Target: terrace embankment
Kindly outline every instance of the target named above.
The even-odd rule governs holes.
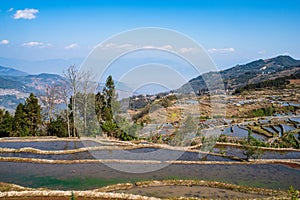
[[[190,198],[213,199],[227,198],[244,199],[289,199],[289,194],[285,191],[255,188],[217,182],[198,180],[163,180],[161,181],[149,181],[111,185],[96,189],[87,191],[62,191],[42,189],[35,190],[15,185],[0,183],[1,188],[6,188],[6,190],[0,192],[0,198],[11,199],[22,199],[26,198],[35,199],[41,197],[44,199],[57,199],[57,200],[70,198],[73,194],[77,199],[152,199],[158,199],[162,198],[165,199]],[[14,190],[16,188],[19,190]]]
[[[200,146],[186,147],[174,147],[162,144],[153,144],[145,142],[122,142],[110,140],[95,141],[91,140],[65,139],[52,139],[48,140],[30,139],[21,140],[13,139],[0,140],[0,180],[21,185],[32,188],[38,188],[43,187],[51,189],[66,190],[85,190],[92,189],[117,183],[134,183],[138,181],[174,179],[187,179],[215,181],[238,185],[280,190],[286,190],[291,184],[299,189],[300,181],[297,177],[300,177],[299,151],[290,149],[280,150],[279,154],[275,149],[264,149],[264,155],[271,154],[264,158],[247,162],[242,159],[241,146],[229,144],[218,143],[211,152],[203,152],[199,151]],[[220,148],[228,147],[225,153],[221,153]],[[125,172],[129,169],[137,169],[130,172]],[[152,170],[145,172],[145,168]],[[121,167],[124,171],[117,170]],[[280,155],[280,159],[275,158]],[[114,169],[116,165],[118,169]]]

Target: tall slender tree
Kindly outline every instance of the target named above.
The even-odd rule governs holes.
[[[38,135],[38,131],[40,126],[42,122],[41,110],[41,106],[39,105],[37,97],[32,93],[31,93],[29,97],[26,99],[24,107],[26,113],[26,117],[29,129],[31,135],[36,136]]]
[[[71,65],[64,74],[65,77],[67,81],[67,85],[71,88],[72,94],[73,97],[77,97],[76,96],[76,95],[80,85],[79,84],[81,79],[81,75],[76,68],[75,65]],[[76,133],[76,98],[74,98],[73,99],[72,103],[72,107],[73,123],[73,133]]]
[[[2,120],[0,124],[0,137],[6,137],[10,136],[10,135],[12,131],[12,123],[13,119],[9,112],[7,111],[5,111],[5,115],[4,113]]]
[[[65,85],[63,85],[59,86],[59,87],[58,91],[59,97],[63,102],[66,108],[65,109],[63,112],[64,117],[66,121],[67,125],[68,136],[71,137],[70,119],[70,115],[69,102],[70,86],[69,88],[67,84]]]
[[[58,92],[59,86],[55,85],[48,85],[47,87],[46,85],[46,90],[44,95],[43,95],[41,99],[43,104],[45,107],[48,117],[49,121],[51,122],[53,118],[53,115],[55,111],[55,108],[59,99],[59,94]]]
[[[13,121],[13,129],[14,135],[19,137],[22,136],[28,136],[29,134],[29,130],[27,124],[27,117],[24,106],[21,102],[17,107],[15,113]]]
[[[77,98],[79,102],[78,103],[80,106],[79,110],[82,114],[83,120],[83,134],[87,135],[87,124],[88,116],[89,99],[90,98],[92,93],[94,92],[95,88],[93,81],[93,74],[89,71],[85,72],[82,72],[81,74],[80,89],[80,94],[76,95],[76,99]]]
[[[101,128],[108,136],[117,137],[118,131],[119,131],[116,123],[113,116],[114,116],[114,111],[115,113],[118,109],[117,95],[116,94],[114,82],[112,78],[112,76],[108,76],[105,86],[103,89],[102,93],[98,92],[96,95],[95,100],[95,106],[96,112]]]
[[[0,109],[0,122],[1,122],[5,113],[5,110],[4,109]]]

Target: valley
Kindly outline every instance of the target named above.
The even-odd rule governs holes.
[[[3,110],[1,117],[1,134],[5,133],[0,140],[0,198],[20,199],[25,195],[35,199],[41,195],[45,198],[69,199],[74,195],[78,198],[129,199],[142,199],[155,198],[159,199],[196,198],[212,199],[227,198],[266,198],[289,199],[292,187],[299,188],[300,164],[300,107],[299,62],[289,57],[280,56],[275,58],[234,67],[220,72],[224,78],[225,92],[218,90],[208,90],[200,77],[188,81],[193,91],[185,90],[186,84],[174,91],[152,95],[137,94],[127,98],[117,99],[113,94],[119,90],[111,86],[115,83],[108,77],[106,84],[101,86],[102,92],[87,95],[87,107],[83,107],[84,93],[76,93],[77,120],[73,122],[72,109],[72,98],[67,100],[69,108],[60,105],[65,101],[58,96],[52,99],[52,111],[47,110],[51,104],[43,104],[37,112],[44,111],[39,125],[33,128],[30,119],[22,121],[19,115],[26,119],[30,112],[26,109],[36,106],[37,102],[45,102],[48,87],[67,84],[67,80],[59,75],[47,74],[21,76],[17,78],[12,76],[0,75],[3,81],[0,91]],[[106,109],[113,109],[104,103],[110,94],[114,100],[108,105],[115,105],[118,110],[112,117]],[[21,125],[25,128],[14,129],[15,124]],[[83,108],[87,108],[88,113],[84,114]],[[38,92],[36,96],[27,92]],[[19,105],[24,102],[23,111]],[[210,73],[202,75],[209,77]],[[254,70],[250,66],[257,66]]]

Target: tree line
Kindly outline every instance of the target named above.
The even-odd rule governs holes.
[[[278,78],[277,78],[273,80],[268,80],[252,84],[248,84],[242,87],[237,88],[233,94],[240,94],[245,91],[257,89],[266,88],[282,88],[286,87],[286,85],[290,84],[290,79],[300,79],[300,72],[298,72],[292,75]]]
[[[17,107],[14,115],[11,114],[7,111],[0,109],[0,137],[4,137],[13,136],[17,137],[24,136],[38,136],[39,134],[39,129],[42,122],[41,111],[41,107],[38,103],[38,99],[34,95],[32,92],[29,97],[26,100],[24,104],[20,103]]]
[[[119,111],[120,106],[117,97],[114,82],[111,76],[108,76],[105,86],[95,94],[95,84],[92,80],[91,73],[80,73],[73,64],[64,72],[65,84],[47,86],[45,93],[38,98],[32,92],[24,103],[20,103],[16,108],[13,114],[0,108],[0,137],[46,136],[71,137],[79,137],[82,135],[88,136],[97,135],[105,135],[118,138],[122,140],[131,140],[135,138],[135,134],[139,129],[137,125],[131,124],[123,117],[116,115]]]

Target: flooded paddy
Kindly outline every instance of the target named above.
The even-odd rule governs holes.
[[[80,190],[92,189],[111,184],[149,180],[182,179],[188,179],[216,181],[247,186],[274,189],[281,189],[286,190],[291,185],[296,187],[300,187],[300,168],[298,164],[293,166],[282,164],[262,164],[242,162],[215,154],[206,154],[195,151],[183,151],[160,148],[148,147],[135,148],[126,150],[117,149],[109,143],[105,144],[92,141],[85,141],[76,140],[72,141],[28,141],[24,142],[16,141],[0,141],[0,148],[13,148],[17,150],[25,147],[36,148],[42,150],[47,150],[47,152],[9,152],[1,151],[0,157],[5,159],[10,157],[29,158],[50,160],[49,164],[32,161],[20,161],[4,160],[0,161],[0,178],[1,182],[13,183],[28,187],[38,188],[43,187],[51,189]],[[263,155],[264,159],[278,158],[283,159],[299,159],[300,155],[300,151],[278,151],[264,150]],[[213,149],[213,153],[221,153],[222,150],[228,156],[233,156],[244,157],[240,148],[233,146],[226,146],[218,145]],[[146,168],[153,166],[153,169],[157,169],[156,161],[167,162],[161,165],[165,167],[143,173],[136,173]],[[59,160],[82,161],[82,163],[60,164],[51,161]],[[115,160],[114,165],[126,170],[124,171],[119,171],[109,165],[105,160]],[[83,147],[101,147],[106,145],[112,149],[89,150]],[[56,151],[77,149],[81,151],[70,153],[66,152],[53,153]],[[137,171],[133,173],[124,172],[129,169]],[[194,163],[187,163],[190,161],[198,161]],[[98,159],[105,161],[94,162]],[[139,161],[150,161],[145,163]],[[180,163],[181,160],[186,163]],[[176,160],[180,162],[172,162]]]
[[[247,138],[248,136],[248,128],[244,126],[243,126],[233,125],[235,126],[224,128],[223,132],[222,130],[222,134],[223,134],[230,137],[234,137],[240,139]],[[265,136],[260,134],[254,133],[252,133],[252,136],[257,139],[263,141],[267,141],[268,138]]]
[[[294,117],[290,118],[290,121],[292,121],[300,124],[300,117]]]
[[[23,140],[25,141],[18,141],[20,140],[15,141],[11,140],[13,141],[6,141],[4,142],[0,141],[0,148],[10,148],[17,149],[24,148],[28,147],[41,150],[69,150],[87,147],[101,146],[102,144],[92,141],[85,141],[83,142],[79,140],[73,140],[75,141],[69,140],[65,140],[57,141],[53,140],[45,141],[29,141]]]
[[[262,153],[261,158],[264,159],[299,159],[300,157],[300,151],[294,150],[286,150],[266,149],[262,149]],[[229,156],[233,156],[242,158],[246,156],[243,155],[243,150],[241,147],[233,146],[220,145],[216,145],[212,152],[218,153],[222,152],[226,155]]]
[[[292,168],[286,165],[278,164],[234,164],[230,165],[220,164],[192,164],[188,165],[180,164],[171,164],[159,170],[146,173],[128,173],[121,171],[117,171],[102,163],[61,164],[48,164],[13,162],[0,162],[0,180],[4,182],[12,183],[35,188],[44,187],[52,189],[89,189],[98,188],[102,186],[117,183],[133,182],[143,180],[185,179],[192,179],[216,181],[254,187],[274,189],[281,189],[286,190],[291,185],[300,188],[300,168]],[[125,167],[142,167],[146,164],[121,164]]]
[[[8,157],[31,158],[39,159],[60,160],[82,160],[99,159],[103,160],[110,159],[115,159],[138,160],[146,160],[169,161],[174,160],[175,157],[176,160],[189,161],[234,161],[231,159],[220,156],[207,154],[208,153],[190,152],[178,151],[174,150],[155,148],[136,148],[138,149],[124,150],[118,150],[114,149],[108,150],[93,150],[81,152],[61,154],[40,154],[23,152],[17,153],[0,153],[0,157]]]

